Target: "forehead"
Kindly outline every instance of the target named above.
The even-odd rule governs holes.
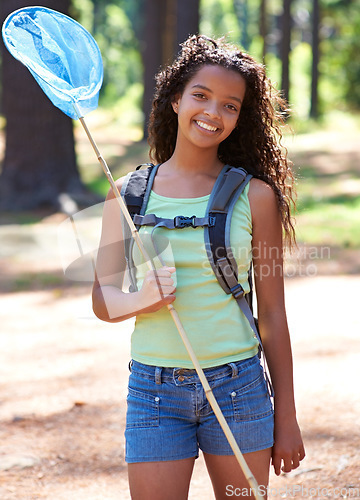
[[[224,68],[223,66],[217,65],[205,65],[201,67],[189,81],[186,86],[187,89],[198,86],[206,87],[213,91],[220,89],[227,90],[236,91],[241,98],[244,96],[246,85],[245,79],[237,72],[231,69]]]

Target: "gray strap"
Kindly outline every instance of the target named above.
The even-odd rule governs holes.
[[[248,321],[260,346],[260,351],[262,354],[264,374],[270,397],[274,397],[274,392],[269,372],[261,338],[251,309],[245,297],[244,290],[233,271],[234,267],[230,266],[228,259],[224,257],[225,258],[218,259],[216,265],[220,269],[222,276],[226,277],[226,283],[235,299],[240,309]],[[230,215],[227,219],[231,219]],[[234,198],[237,200],[238,196]],[[230,212],[232,212],[232,206]]]
[[[122,197],[124,197],[127,186],[128,183],[132,173],[133,172],[129,172],[125,177],[122,186],[121,191],[120,193]]]
[[[130,229],[124,217],[122,217],[122,225],[124,242],[125,252],[125,258],[129,274],[130,282],[130,291],[137,291],[136,280],[136,272],[135,268],[132,264],[132,257],[131,259],[132,252],[132,248],[134,244]],[[130,172],[125,176],[120,193],[125,202],[124,197],[132,172]]]
[[[220,186],[223,184],[226,173],[232,168],[228,165],[225,165],[222,169],[217,178],[213,187],[208,203],[207,208],[207,212],[209,212],[209,207],[213,207],[214,201],[217,197],[217,194],[221,188]]]
[[[241,168],[230,168],[224,175],[222,181],[222,185],[216,195],[211,205],[211,212],[226,212],[226,207],[234,192],[243,182],[247,174],[245,170]]]
[[[145,212],[147,207],[150,195],[153,185],[154,179],[160,165],[161,164],[157,164],[157,165],[153,167],[148,180],[147,186],[144,197],[142,206],[140,211],[140,215],[144,215]]]
[[[218,184],[214,186],[213,191],[214,195],[210,197],[207,208],[207,213],[219,212],[227,213],[225,231],[225,243],[227,258],[233,268],[227,266],[223,273],[219,273],[218,268],[227,264],[220,259],[217,260],[218,266],[214,263],[211,240],[210,239],[209,231],[205,229],[204,234],[206,252],[210,263],[220,285],[226,293],[230,293],[229,290],[236,286],[237,282],[230,285],[229,281],[235,272],[235,280],[237,277],[237,264],[233,254],[230,242],[230,232],[232,215],[235,205],[246,186],[252,177],[244,169],[225,166],[221,172],[217,180]]]
[[[248,174],[240,185],[237,189],[234,195],[228,208],[228,214],[226,219],[225,234],[225,244],[226,248],[227,256],[234,270],[236,270],[236,276],[238,268],[231,245],[230,237],[231,227],[231,222],[233,213],[235,206],[241,195],[250,181],[253,175]]]
[[[131,285],[130,286],[130,291],[137,291],[136,276],[136,268],[133,262],[132,256],[134,244],[134,240],[131,233],[130,229],[125,221],[123,226],[124,242],[126,247],[125,254],[125,258],[127,263]],[[140,212],[142,214],[145,212],[155,176],[160,164],[153,167],[148,180],[146,189],[142,205]],[[126,175],[122,186],[121,193],[122,197],[124,198],[128,183],[133,172],[131,172]],[[136,226],[136,222],[134,221],[134,222]]]
[[[141,215],[135,215],[133,220],[136,226],[151,226],[164,227],[168,229],[180,228],[189,227],[202,227],[212,225],[212,217],[203,217],[201,218],[193,216],[194,217],[186,217],[178,216],[171,219],[164,218],[158,217],[154,214],[147,214],[143,216]]]
[[[149,225],[153,226],[157,224],[157,223],[160,218],[156,217],[155,214],[151,214],[141,215],[135,214],[133,218],[133,221],[136,226]]]
[[[205,247],[208,259],[211,265],[213,271],[220,285],[226,293],[228,293],[228,289],[226,284],[218,272],[216,267],[214,263],[212,251],[212,246],[210,241],[209,232],[205,226],[204,237]],[[225,175],[231,168],[229,165],[225,165],[222,169],[216,180],[211,193],[206,209],[206,213],[210,212],[213,205],[218,192],[223,184]]]

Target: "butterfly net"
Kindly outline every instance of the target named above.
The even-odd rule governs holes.
[[[5,45],[11,54],[28,68],[42,89],[52,102],[67,115],[74,119],[84,116],[91,111],[97,108],[99,93],[103,79],[103,66],[100,51],[94,39],[89,32],[78,23],[69,17],[56,11],[42,7],[29,7],[15,11],[8,16],[3,25],[2,32]]]

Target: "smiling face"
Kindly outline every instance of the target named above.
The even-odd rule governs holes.
[[[237,124],[246,89],[245,80],[236,72],[217,65],[203,65],[186,85],[183,94],[173,102],[172,106],[178,117],[178,128],[177,145],[192,145],[203,148],[218,148],[219,144],[229,136]]]

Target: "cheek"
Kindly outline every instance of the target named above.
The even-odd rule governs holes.
[[[239,120],[237,119],[231,123],[231,125],[229,124],[227,131],[228,132],[226,136],[223,140],[225,140],[233,133],[237,126],[239,122]]]
[[[228,122],[228,127],[230,131],[229,134],[236,128],[239,123],[240,117],[240,113],[239,115],[229,118],[227,124]]]

